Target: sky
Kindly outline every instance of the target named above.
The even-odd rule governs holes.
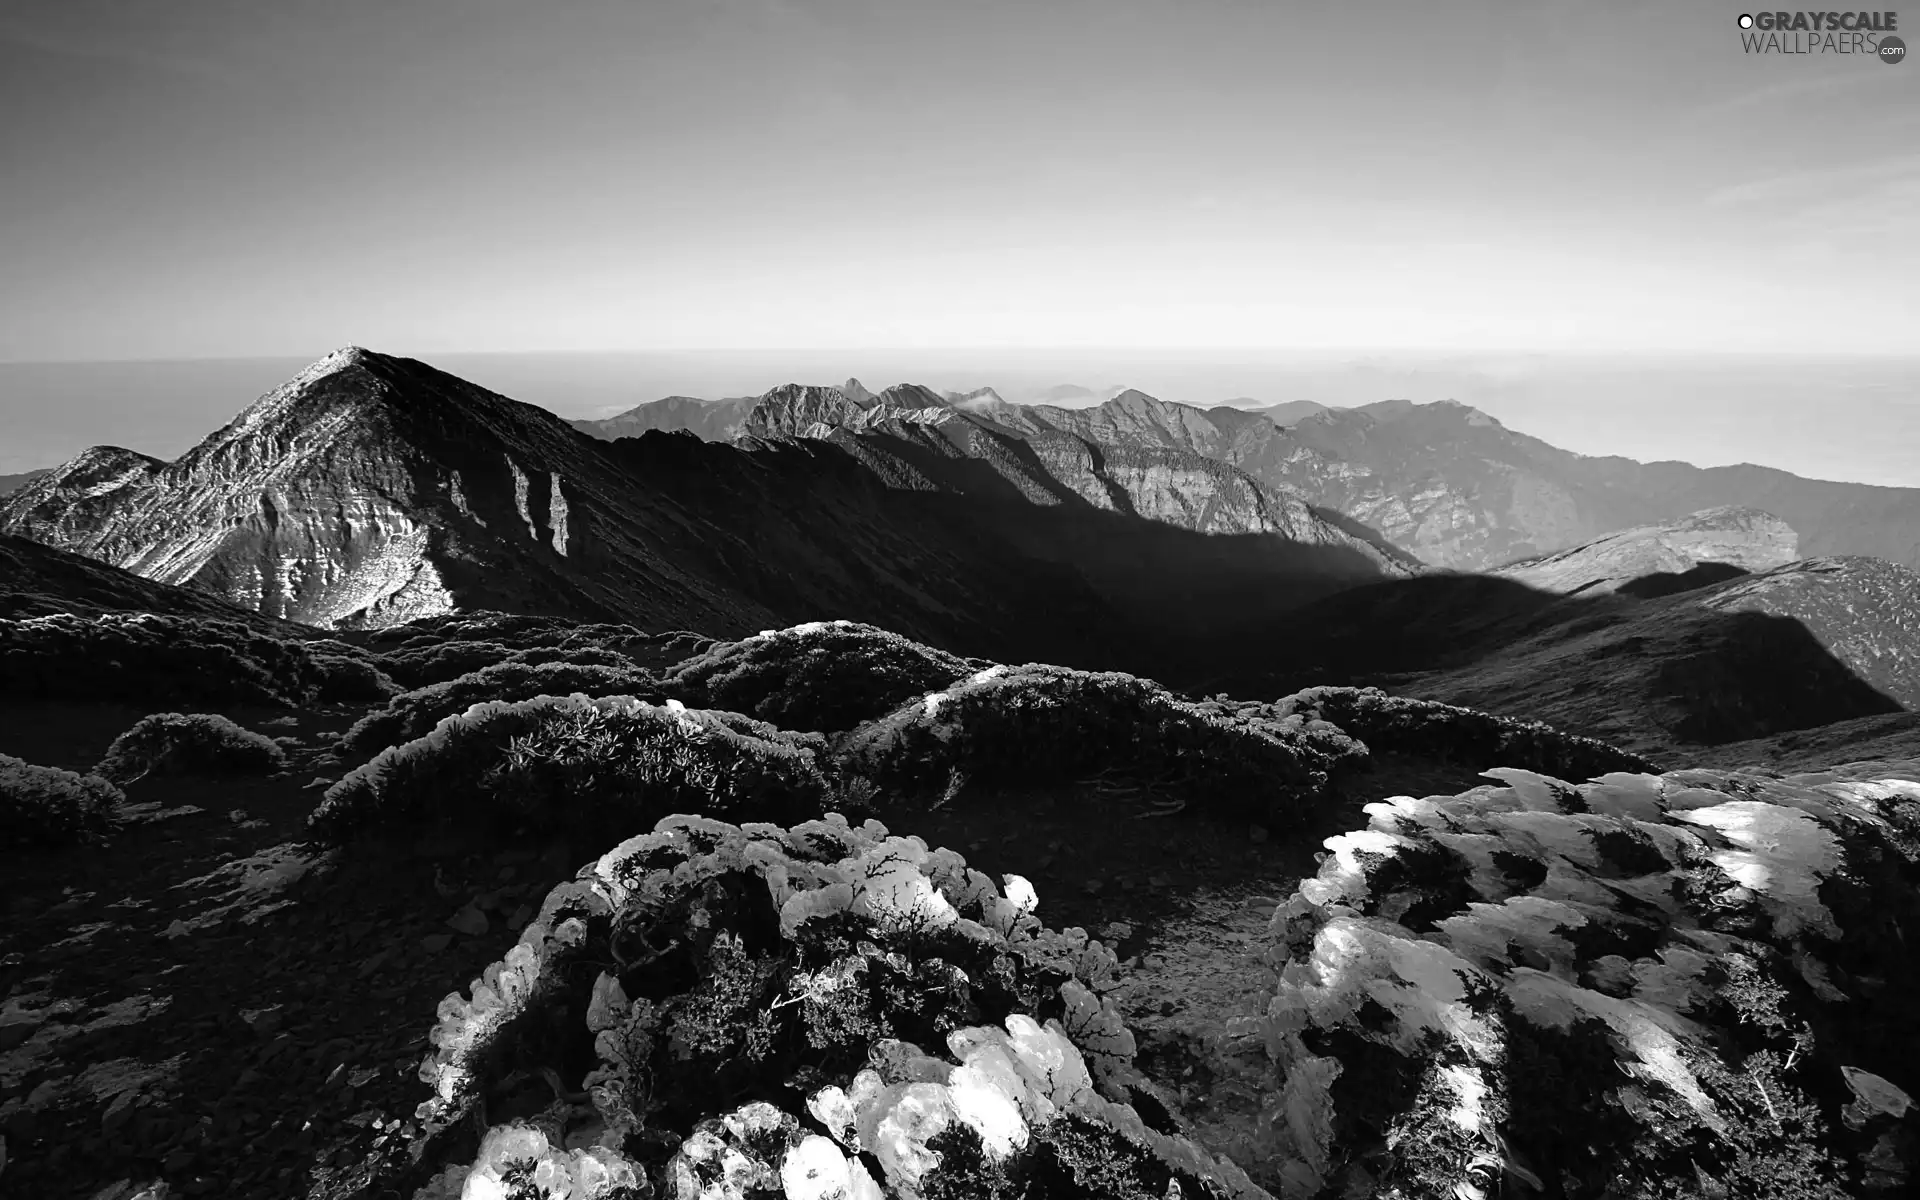
[[[1256,0],[648,0],[535,4],[489,0],[262,4],[255,0],[10,0],[0,8],[0,361],[311,357],[348,342],[422,358],[488,352],[990,347],[1137,347],[1603,354],[1920,355],[1920,62],[1743,53],[1734,4],[1541,0],[1322,4]]]

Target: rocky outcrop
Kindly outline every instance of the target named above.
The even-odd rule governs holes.
[[[1680,575],[1704,564],[1716,564],[1751,573],[1785,565],[1797,559],[1797,535],[1783,520],[1758,510],[1731,506],[1706,510],[1675,521],[1620,531],[1573,549],[1501,568],[1492,573],[1552,593],[1590,595],[1614,591],[1625,585],[1659,575]]]

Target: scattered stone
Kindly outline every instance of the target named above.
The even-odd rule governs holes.
[[[138,1098],[134,1090],[129,1090],[119,1094],[108,1107],[102,1117],[101,1128],[103,1134],[110,1137],[126,1125],[131,1118]]]
[[[473,901],[468,904],[449,917],[446,924],[458,932],[472,936],[483,934],[489,929],[489,922],[485,913]]]
[[[276,1005],[267,1008],[242,1011],[239,1015],[242,1021],[256,1034],[262,1037],[271,1037],[281,1029],[283,1018],[281,1006]]]
[[[331,786],[334,781],[332,778],[322,775],[316,775],[311,781],[303,786],[302,790],[309,790],[314,788]]]
[[[438,953],[445,950],[451,943],[453,939],[452,934],[436,933],[420,938],[420,945],[430,953]]]
[[[1082,884],[1082,890],[1089,895],[1098,895],[1104,888],[1104,883],[1097,879],[1091,879]]]
[[[1248,834],[1250,841],[1256,844],[1265,844],[1269,839],[1269,831],[1263,826],[1255,824],[1249,826]]]
[[[1101,932],[1102,937],[1117,942],[1133,936],[1134,928],[1132,924],[1122,921],[1113,921],[1102,927]]]

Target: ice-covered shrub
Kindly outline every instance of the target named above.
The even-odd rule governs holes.
[[[223,716],[215,714],[158,713],[145,716],[115,739],[94,771],[101,777],[125,785],[153,772],[209,775],[270,773],[285,768],[286,752],[274,739],[244,728]]]
[[[1321,871],[1276,912],[1271,928],[1279,984],[1266,1013],[1242,1027],[1263,1039],[1275,1066],[1265,1145],[1288,1196],[1359,1195],[1810,1198],[1902,1194],[1910,1187],[1920,1122],[1907,1097],[1920,1082],[1920,1029],[1910,1017],[1917,972],[1902,932],[1920,919],[1914,833],[1920,822],[1920,763],[1783,779],[1716,771],[1607,775],[1578,786],[1515,768],[1487,772],[1504,782],[1451,797],[1400,797],[1367,806],[1368,828],[1329,839]]]
[[[927,1197],[1047,1196],[1155,1200],[1178,1196],[1263,1196],[1231,1162],[1215,1159],[1183,1136],[1154,1086],[1133,1066],[1134,1039],[1104,993],[1113,985],[1114,956],[1081,930],[1049,931],[1032,914],[1038,902],[1024,880],[1009,875],[1005,892],[956,853],[832,815],[788,828],[677,816],[622,844],[553,892],[507,956],[441,1004],[421,1075],[434,1094],[420,1106],[423,1170],[441,1170],[418,1196],[487,1195],[511,1174],[578,1181],[587,1173],[652,1196]],[[461,1132],[480,1116],[491,1125],[471,1168],[442,1165],[460,1154]]]
[[[534,667],[521,662],[501,662],[441,683],[427,685],[392,697],[384,706],[361,717],[340,739],[337,754],[366,756],[393,745],[426,735],[439,721],[485,701],[519,701],[543,695],[627,695],[654,702],[664,700],[650,673],[636,668],[549,662]]]
[[[118,824],[118,809],[125,799],[118,788],[103,778],[35,764],[0,753],[0,849],[70,845],[98,841],[111,834]]]
[[[591,697],[576,693],[509,702],[486,701],[442,720],[426,735],[387,749],[331,786],[309,821],[315,832],[330,840],[347,841],[371,825],[430,819],[560,829],[616,838],[674,811],[702,811],[724,816],[792,820],[817,812],[826,785],[816,758],[825,745],[818,736],[785,732],[738,714],[687,709],[673,702],[660,707],[628,696]]]
[[[276,640],[241,622],[139,613],[62,614],[0,621],[0,692],[21,697],[68,700],[297,706],[313,701],[330,671],[303,642]]]
[[[945,784],[955,769],[982,783],[1062,782],[1106,771],[1155,780],[1173,790],[1283,824],[1304,814],[1293,806],[1320,793],[1334,773],[1365,760],[1366,749],[1332,725],[1296,717],[1285,720],[1251,719],[1180,700],[1154,682],[1119,673],[1096,673],[1043,665],[985,669],[854,730],[837,749],[841,764],[886,786],[931,789]]]
[[[887,713],[907,699],[939,689],[989,664],[960,658],[876,627],[842,620],[804,624],[714,646],[677,666],[662,682],[671,693],[688,702],[746,713],[788,729],[840,731]]]
[[[1377,752],[1408,754],[1477,766],[1509,766],[1577,779],[1588,779],[1608,772],[1657,770],[1648,761],[1594,738],[1567,733],[1543,722],[1503,717],[1446,704],[1390,695],[1376,688],[1318,687],[1291,694],[1269,705],[1236,705],[1239,709],[1281,717],[1299,715],[1336,724]]]

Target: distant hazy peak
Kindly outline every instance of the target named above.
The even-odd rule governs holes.
[[[880,405],[896,408],[919,409],[947,407],[947,400],[930,388],[920,384],[902,383],[889,387],[873,400]]]
[[[864,406],[873,403],[877,397],[856,378],[850,377],[840,385],[837,390],[847,397]]]
[[[945,392],[947,401],[957,407],[964,407],[982,405],[994,405],[1007,403],[993,387],[987,386],[964,392]]]

